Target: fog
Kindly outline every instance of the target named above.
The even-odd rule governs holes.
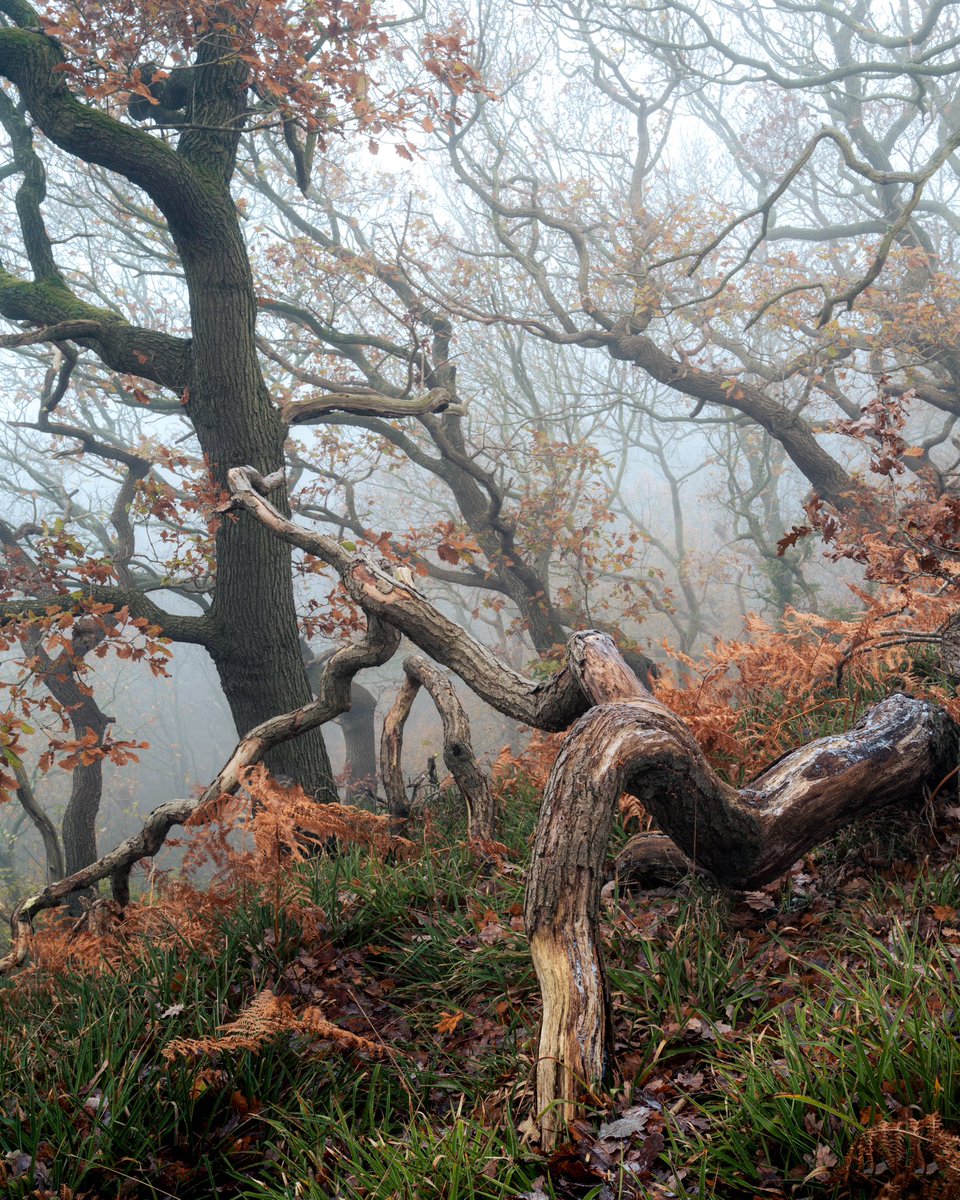
[[[249,257],[257,345],[236,371],[216,332],[236,283],[209,310],[188,238],[156,188],[56,146],[9,104],[2,118],[7,181],[0,196],[0,309],[12,334],[83,317],[98,328],[7,347],[0,362],[0,493],[8,635],[1,664],[9,755],[57,826],[70,796],[71,771],[41,762],[70,719],[45,690],[41,652],[53,658],[77,635],[50,615],[82,596],[101,640],[72,664],[119,741],[145,743],[124,766],[106,761],[95,837],[102,851],[135,831],[151,808],[209,785],[240,736],[238,691],[276,682],[274,659],[257,676],[255,643],[275,647],[270,623],[210,634],[228,586],[239,603],[263,584],[256,561],[224,563],[234,524],[252,519],[229,511],[225,472],[262,453],[261,469],[286,437],[284,500],[296,522],[408,566],[422,595],[520,672],[550,673],[570,632],[596,626],[666,670],[682,673],[715,639],[737,637],[751,613],[777,626],[789,609],[843,615],[860,603],[849,585],[872,586],[855,561],[830,561],[816,536],[784,543],[813,493],[834,504],[852,487],[871,487],[895,513],[905,486],[875,470],[877,431],[856,425],[870,401],[909,396],[896,436],[911,448],[905,483],[951,495],[956,466],[956,121],[949,83],[906,53],[914,7],[873,6],[862,24],[795,6],[668,5],[650,11],[600,3],[525,5],[477,3],[464,12],[458,75],[401,54],[377,66],[379,92],[434,98],[409,131],[392,119],[364,134],[356,100],[335,100],[306,185],[286,134],[250,121],[237,141],[231,218]],[[314,660],[361,634],[365,623],[327,567],[295,550],[293,590],[304,660]],[[46,871],[40,836],[11,791],[0,813],[0,863],[14,892]],[[483,762],[526,734],[458,684]],[[405,772],[413,778],[441,748],[439,716],[421,694],[406,734]],[[377,731],[400,686],[407,644],[385,665],[357,677],[377,698]],[[48,255],[71,304],[13,297],[17,279],[49,286]],[[333,721],[322,730],[336,779],[351,774],[341,728]],[[396,417],[393,405],[442,391],[441,407]],[[947,13],[922,61],[938,63],[950,45]],[[133,126],[120,90],[102,102],[119,125]],[[128,597],[147,614],[139,631],[119,618]],[[177,147],[177,124],[142,134]],[[213,366],[177,365],[209,345]],[[45,172],[43,195],[27,185]]]

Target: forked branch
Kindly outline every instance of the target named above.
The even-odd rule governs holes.
[[[466,806],[470,841],[487,844],[494,841],[496,816],[495,802],[488,778],[479,765],[473,750],[469,720],[465,710],[449,680],[422,656],[414,655],[403,660],[405,679],[384,724],[381,741],[381,772],[390,813],[406,817],[406,794],[401,767],[403,728],[421,686],[428,691],[440,715],[443,726],[443,760],[460,789]]]

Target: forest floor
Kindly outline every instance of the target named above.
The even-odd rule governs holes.
[[[328,854],[261,884],[229,878],[202,892],[171,884],[162,900],[139,903],[122,923],[106,918],[97,930],[49,920],[30,966],[0,990],[0,1192],[14,1198],[249,1198],[253,1200],[478,1200],[700,1196],[960,1196],[960,1143],[947,1131],[960,1127],[960,810],[947,800],[932,823],[923,817],[874,819],[842,835],[770,889],[733,898],[692,879],[672,890],[605,894],[604,931],[616,1020],[619,1076],[557,1152],[543,1156],[528,1136],[538,997],[523,933],[522,891],[537,796],[519,785],[507,796],[504,840],[510,852],[497,872],[486,875],[462,845],[451,798],[442,800],[417,857],[387,862],[359,847]],[[266,992],[284,999],[282,1019],[249,1020],[249,1006]],[[306,1011],[358,1036],[353,1046],[325,1037]]]

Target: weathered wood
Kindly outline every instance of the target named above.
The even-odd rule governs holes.
[[[319,391],[311,398],[281,405],[281,414],[285,423],[289,426],[317,423],[331,412],[342,412],[393,419],[404,416],[421,416],[425,414],[445,412],[464,413],[466,409],[464,405],[456,402],[443,388],[435,388],[418,397],[391,397],[371,389],[347,392]]]
[[[673,885],[691,874],[702,874],[701,870],[684,855],[670,838],[661,833],[649,832],[636,834],[628,840],[617,855],[615,866],[615,877],[620,884],[630,884],[644,888]]]
[[[886,806],[921,800],[924,786],[937,783],[956,762],[957,730],[945,712],[928,703],[898,694],[879,703],[848,733],[819,740],[788,755],[739,792],[716,777],[686,726],[636,682],[632,700],[628,678],[582,642],[582,663],[573,668],[597,701],[607,687],[615,702],[599,704],[578,721],[568,735],[547,785],[536,835],[526,897],[526,926],[544,1004],[535,1090],[544,1144],[552,1144],[566,1121],[577,1113],[581,1094],[608,1074],[612,1052],[599,933],[600,890],[604,879],[604,859],[619,797],[626,791],[638,797],[677,849],[726,886],[748,890],[779,876],[806,851],[855,818]]]
[[[389,814],[399,820],[405,820],[409,815],[409,805],[402,770],[402,752],[403,730],[420,687],[418,680],[405,677],[395,700],[385,718],[381,734],[381,775]]]
[[[393,576],[388,564],[369,552],[348,552],[335,539],[295,524],[278,511],[261,493],[276,485],[276,479],[265,479],[252,467],[236,467],[228,472],[234,506],[243,508],[283,540],[324,561],[338,572],[350,597],[367,613],[378,616],[405,635],[432,659],[452,670],[479,696],[498,711],[532,727],[550,731],[563,730],[590,705],[568,666],[547,681],[531,680],[506,665],[494,653],[434,607],[416,587]]]
[[[579,717],[566,739],[545,792],[528,880],[525,921],[544,1004],[536,1083],[537,1109],[544,1145],[552,1144],[566,1120],[577,1112],[580,1094],[603,1078],[611,1059],[609,1010],[598,931],[603,864],[618,798],[626,790],[638,797],[680,852],[728,887],[753,888],[775,877],[806,851],[855,818],[888,805],[910,803],[949,772],[956,762],[958,729],[945,712],[930,704],[897,694],[874,707],[854,729],[794,751],[739,792],[716,776],[687,727],[640,683],[607,636],[594,632],[571,637],[566,667],[546,685],[537,685],[507,668],[463,630],[439,613],[416,589],[395,579],[370,555],[351,556],[329,538],[303,530],[277,512],[258,492],[266,489],[256,472],[244,467],[229,473],[235,501],[279,536],[335,566],[354,600],[404,633],[431,657],[454,670],[476,693],[500,711],[539,729],[564,729]]]
[[[441,717],[443,729],[443,760],[461,791],[467,811],[468,835],[471,841],[488,844],[494,840],[496,832],[496,806],[489,779],[480,767],[473,750],[469,719],[449,679],[440,672],[423,656],[413,655],[404,660],[404,669],[408,680],[414,680],[428,691]]]
[[[468,834],[471,841],[486,843],[493,842],[496,831],[496,807],[489,780],[478,764],[472,746],[469,719],[449,680],[424,657],[412,654],[403,661],[405,679],[384,723],[381,741],[381,771],[390,813],[399,816],[408,816],[407,798],[401,767],[403,729],[417,694],[422,686],[429,693],[440,715],[443,727],[443,760],[463,795],[467,812]]]

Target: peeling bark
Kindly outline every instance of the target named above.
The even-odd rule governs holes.
[[[403,730],[419,690],[419,683],[407,676],[402,683],[394,702],[386,716],[382,729],[380,754],[381,774],[386,800],[388,813],[397,820],[406,820],[409,815],[409,804],[402,772],[402,752]]]

